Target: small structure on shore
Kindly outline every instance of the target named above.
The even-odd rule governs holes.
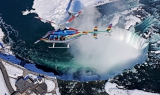
[[[15,85],[16,85],[17,89],[17,91],[12,95],[21,95],[21,94],[25,95],[29,95],[33,94],[38,95],[45,95],[47,92],[47,86],[45,82],[44,81],[40,81],[38,80],[43,80],[42,77],[38,77],[35,79],[31,78],[33,77],[27,76],[26,78],[22,77],[20,77],[17,81]]]

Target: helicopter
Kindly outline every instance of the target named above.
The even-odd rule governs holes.
[[[68,21],[63,24],[57,24],[51,21],[47,20],[44,19],[39,17],[34,17],[41,20],[43,20],[52,24],[54,24],[58,26],[58,29],[56,30],[49,31],[41,38],[34,43],[35,44],[36,44],[41,41],[43,41],[47,43],[51,43],[53,44],[52,47],[48,47],[51,48],[68,48],[70,47],[69,43],[74,40],[78,39],[79,37],[83,35],[92,34],[95,39],[97,39],[97,34],[100,33],[105,32],[111,36],[111,32],[112,24],[109,24],[108,28],[106,29],[108,30],[99,31],[97,26],[95,26],[93,31],[82,31],[75,28],[68,27],[64,26],[69,23],[74,19],[81,14],[81,11],[79,11],[79,12],[71,17]],[[65,47],[55,47],[56,42],[57,43],[64,43],[68,45]]]

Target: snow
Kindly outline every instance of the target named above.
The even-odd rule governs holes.
[[[108,82],[105,84],[105,89],[108,94],[111,95],[158,95],[160,94],[146,92],[138,90],[128,90],[118,89],[117,86],[118,88],[117,84]]]
[[[5,51],[4,53],[7,54],[12,54],[12,52],[10,50],[10,46],[9,46],[5,44],[4,43],[2,40],[5,35],[4,34],[1,28],[0,29],[0,49]],[[4,49],[2,49],[2,48],[3,48]]]
[[[45,82],[47,85],[47,92],[52,92],[50,91],[54,90],[55,86],[55,83],[53,81],[49,80],[45,80]]]
[[[16,91],[16,89],[17,89],[15,85],[16,81],[16,79],[12,78],[8,78],[10,79],[10,83],[11,83],[13,89]]]
[[[61,23],[67,20],[65,19],[70,17],[69,16],[68,12],[75,13],[86,8],[87,7],[92,7],[97,6],[108,3],[118,1],[120,0],[89,0],[91,1],[83,0],[71,0],[73,1],[67,0],[56,0],[56,3],[55,0],[34,0],[34,3],[32,7],[33,9],[29,11],[28,10],[21,12],[24,14],[22,15],[27,15],[29,13],[37,13],[39,17],[49,20],[50,20],[57,23]],[[79,5],[80,4],[82,5]]]
[[[30,94],[33,95],[37,95],[34,93]]]
[[[1,27],[0,29],[0,41],[2,42],[3,37],[5,36],[3,32],[2,31]]]
[[[59,91],[59,88],[57,88],[56,91],[56,95],[61,95]]]
[[[66,6],[68,5],[69,0],[62,0],[64,1],[60,0],[56,0],[56,2],[55,4],[55,0],[44,0],[46,1],[42,0],[34,0],[34,5],[32,6],[35,11],[38,15],[38,16],[48,20],[52,20],[54,22],[60,23],[59,22],[64,20],[65,18],[69,16],[69,15],[66,10]]]
[[[4,45],[3,47],[3,41],[2,40],[5,35],[4,34],[2,31],[1,27],[0,30],[0,49],[3,49]]]
[[[120,0],[92,0],[88,1],[84,0],[72,0],[70,7],[68,11],[72,13],[73,12],[77,12],[86,8],[87,7],[91,7],[98,6],[108,3],[118,1]]]
[[[28,76],[32,78],[32,79],[36,79],[37,77],[37,76],[32,74],[28,74],[26,77]]]
[[[6,86],[3,76],[1,70],[0,71],[0,95],[7,95],[5,94],[10,95],[7,87]]]
[[[35,11],[33,10],[30,11],[26,9],[26,11],[22,11],[22,14],[25,15],[29,14],[30,13],[35,13]]]
[[[47,93],[44,95],[53,95],[52,93]],[[55,93],[54,95],[57,95]]]
[[[155,51],[156,54],[159,54],[160,52],[160,50]]]
[[[2,62],[6,69],[9,76],[13,78],[17,78],[18,76],[22,76],[23,74],[23,70],[13,66],[14,65],[11,65],[3,61]]]
[[[136,17],[132,15],[128,16],[124,19],[126,19],[125,28],[125,29],[129,29],[131,25],[132,26],[136,25],[136,22],[140,23],[141,22],[140,18]]]

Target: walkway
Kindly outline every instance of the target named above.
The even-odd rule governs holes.
[[[10,93],[13,93],[14,91],[14,90],[11,85],[8,74],[2,62],[0,62],[0,68],[2,72],[5,82],[6,85]]]

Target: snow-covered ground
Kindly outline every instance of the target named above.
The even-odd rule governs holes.
[[[23,70],[19,68],[15,67],[14,66],[7,63],[3,61],[2,62],[6,69],[9,76],[13,78],[18,78],[18,76],[22,76],[23,74]]]
[[[12,78],[10,78],[10,82],[14,90],[16,91],[17,89],[15,85],[16,81],[16,79]]]
[[[49,20],[57,23],[61,23],[67,20],[65,19],[70,17],[69,16],[68,12],[72,13],[76,13],[80,11],[81,10],[85,9],[87,7],[92,7],[97,6],[108,3],[118,1],[120,0],[92,0],[88,1],[84,0],[56,0],[56,3],[55,0],[45,0],[47,1],[39,0],[34,0],[34,3],[32,7],[33,9],[29,11],[30,10],[22,11],[23,15],[27,15],[29,13],[37,13],[39,17],[41,17],[47,20]]]
[[[160,95],[160,94],[153,93],[141,91],[142,90],[128,90],[118,89],[117,86],[118,88],[117,84],[108,82],[105,84],[105,89],[108,94],[111,95]],[[122,87],[121,86],[121,88],[122,88]]]
[[[128,16],[125,18],[127,20],[125,24],[125,29],[128,29],[132,26],[136,25],[137,21],[139,23],[142,21],[140,19],[132,15]]]
[[[5,44],[4,43],[2,40],[4,37],[5,36],[1,28],[0,29],[0,50],[3,51],[3,50],[6,51],[2,53],[8,54],[12,54],[12,52],[10,50],[11,47],[9,45]]]
[[[46,82],[48,89],[47,87],[47,92],[52,92],[50,91],[54,90],[55,86],[55,83],[53,81],[49,80],[45,80],[45,84]]]
[[[45,95],[52,95],[52,93],[48,93]]]
[[[4,33],[2,32],[2,29],[0,28],[0,42],[4,42],[2,40],[5,35],[4,35]],[[1,48],[2,48],[2,45],[1,45]],[[3,43],[2,43],[3,44]]]
[[[38,76],[31,74],[27,74],[29,75],[25,76],[25,78],[29,76],[30,77],[33,79],[36,79],[37,77]]]
[[[126,21],[123,26],[124,26],[125,29],[128,29],[132,26],[136,25],[136,23],[140,23],[141,21],[140,16],[139,18],[135,16],[131,15],[128,15],[128,17],[127,15],[125,19]],[[120,17],[122,17],[122,16],[130,13],[138,9],[138,7],[134,7],[136,8],[132,8],[129,10],[124,11],[119,13],[115,13],[114,16],[110,21],[110,24],[111,22],[114,27],[119,21]]]
[[[8,88],[7,88],[1,71],[0,69],[0,95],[9,95],[9,93]]]
[[[56,94],[59,95],[61,95],[59,91],[59,88],[56,89]]]

